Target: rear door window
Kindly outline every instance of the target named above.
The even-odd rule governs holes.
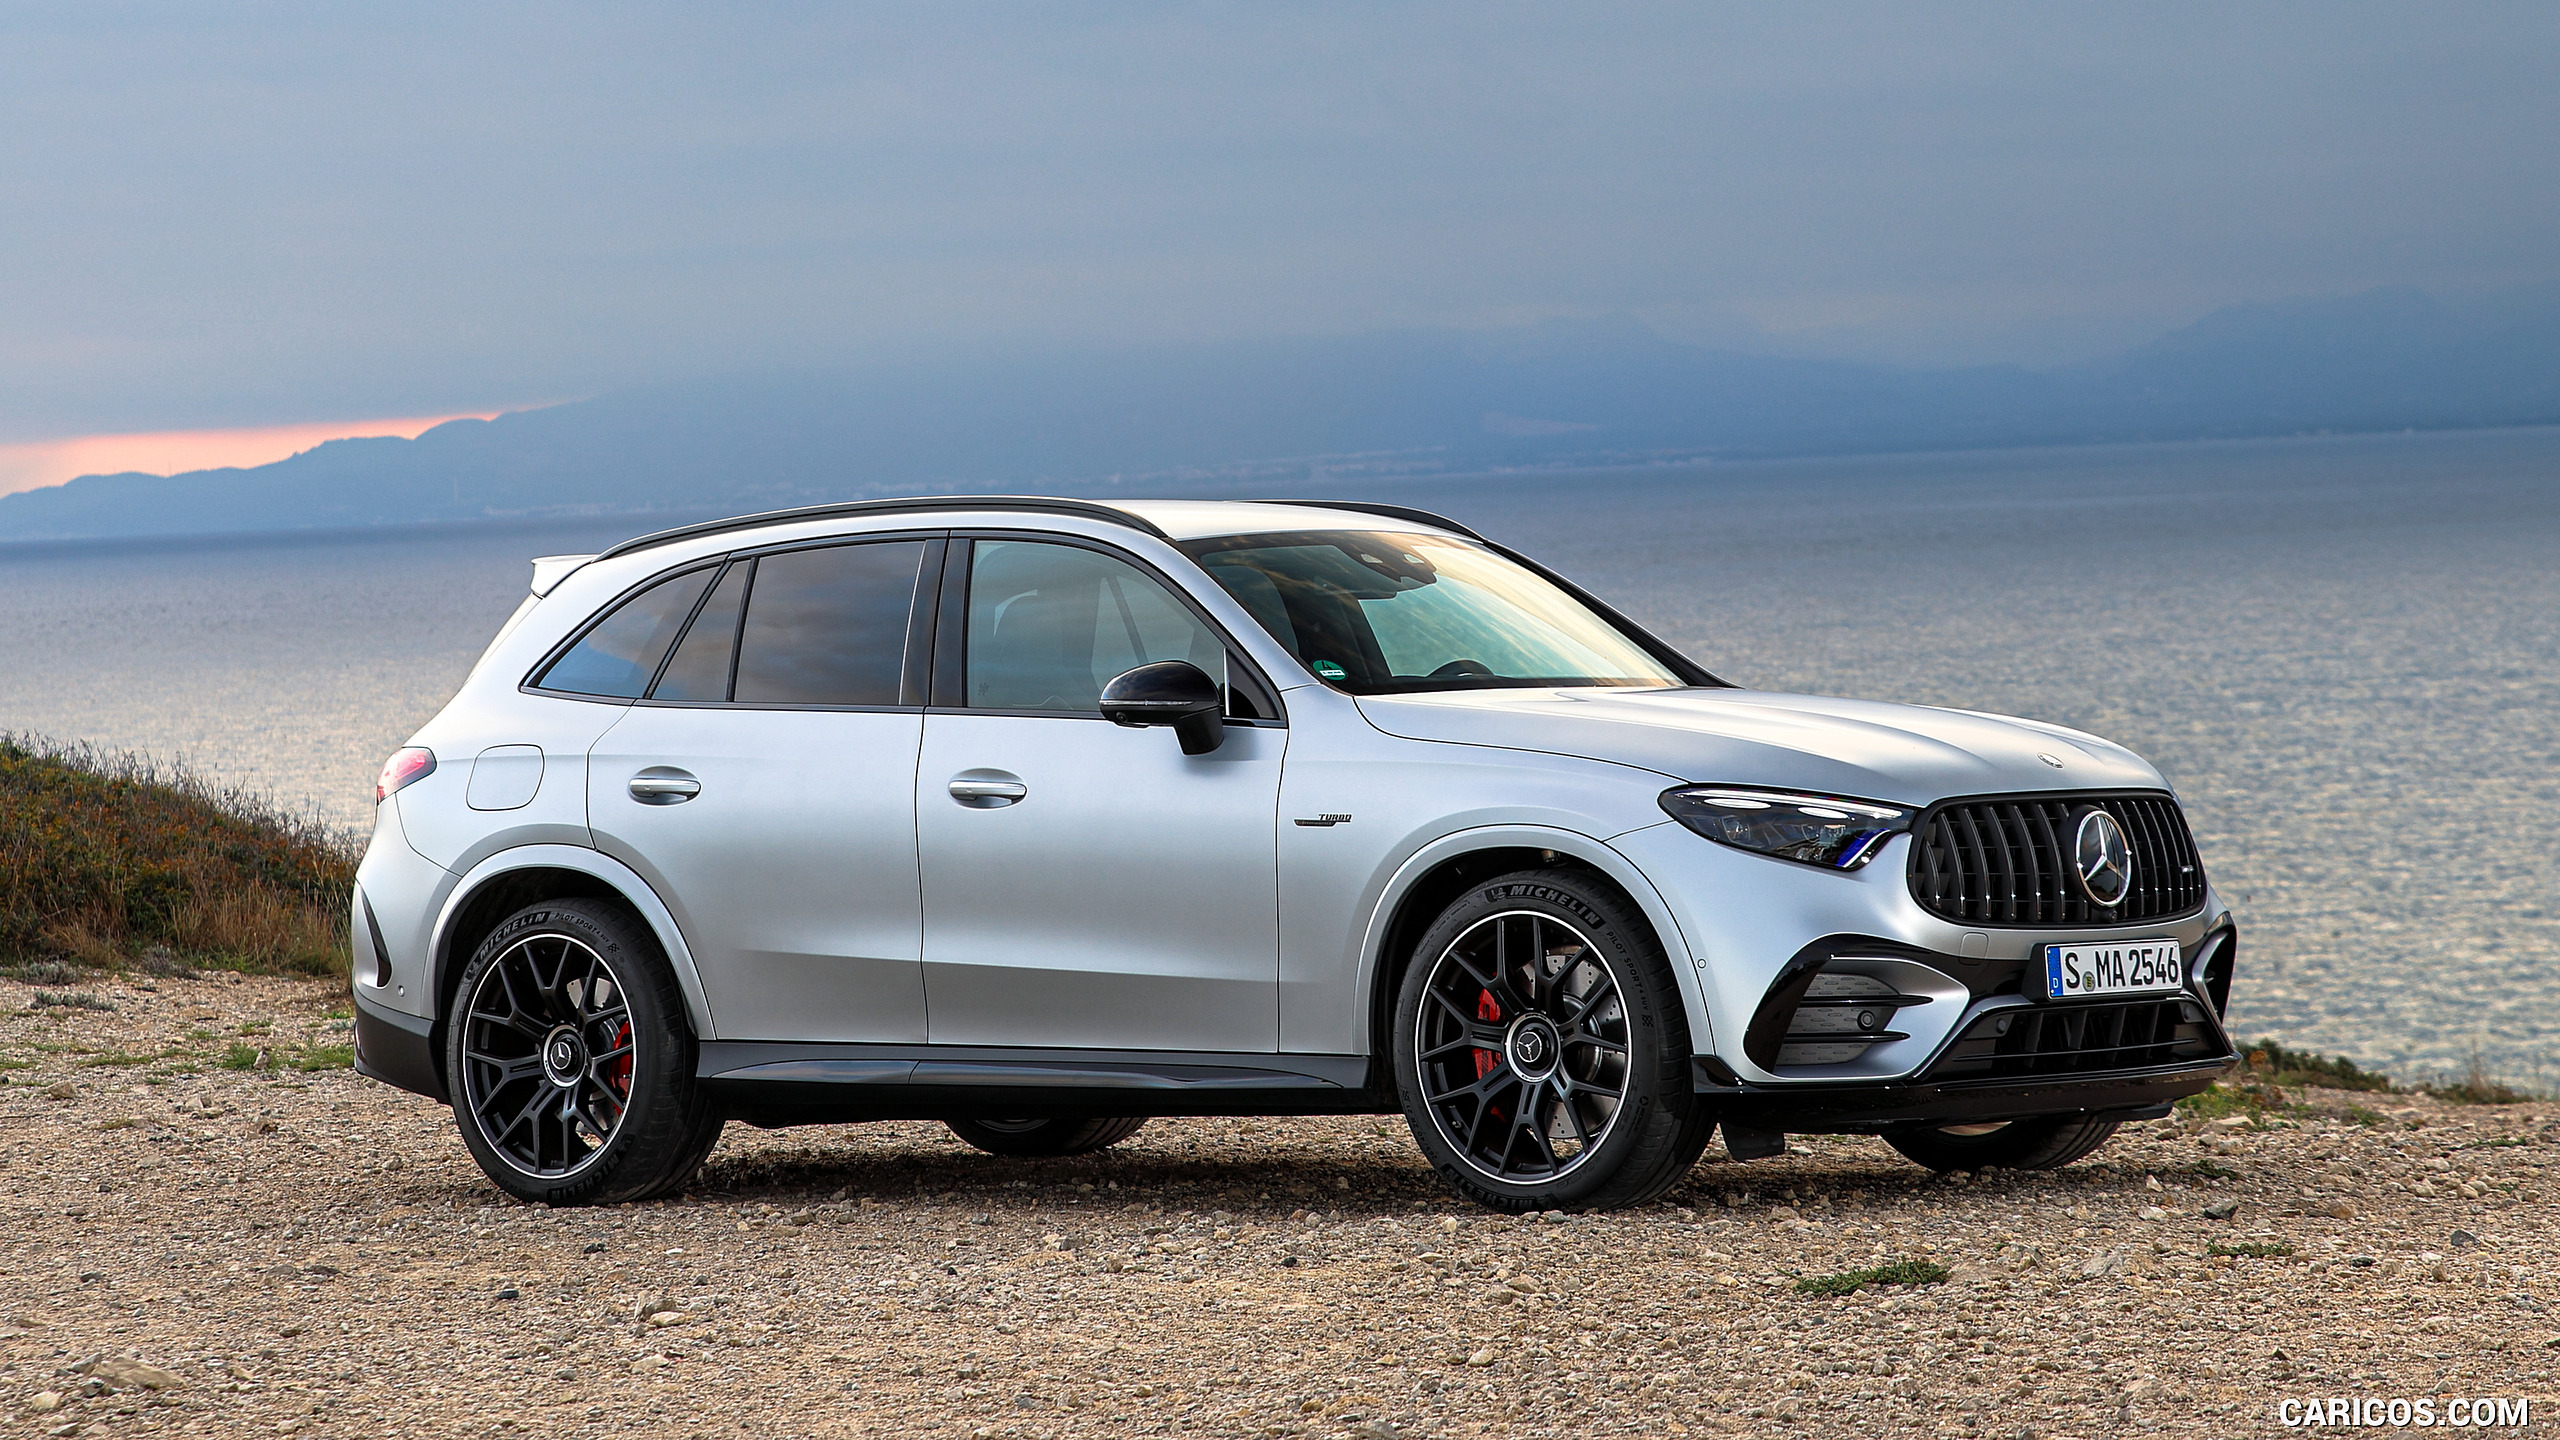
[[[744,620],[738,634],[733,699],[740,705],[895,706],[901,703],[901,684],[924,541],[897,541],[855,544],[771,554],[757,558],[746,592]]]
[[[625,600],[545,670],[536,683],[539,688],[603,698],[636,699],[647,689],[660,663],[716,572],[716,565],[682,573],[656,582]]]

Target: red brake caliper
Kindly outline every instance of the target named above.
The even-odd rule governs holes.
[[[1477,1018],[1488,1023],[1499,1023],[1502,1018],[1501,1008],[1489,991],[1481,991],[1478,1005],[1476,1010]],[[1493,1070],[1497,1063],[1497,1053],[1488,1048],[1477,1047],[1473,1056],[1478,1078],[1482,1078]]]
[[[634,1055],[626,1048],[624,1053],[609,1066],[607,1072],[608,1086],[619,1100],[627,1103],[630,1094]],[[627,1047],[631,1044],[632,1030],[626,1019],[620,1026],[613,1044],[617,1048]]]

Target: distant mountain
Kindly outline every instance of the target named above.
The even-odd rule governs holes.
[[[365,526],[545,513],[737,510],[886,493],[1201,489],[1228,483],[1711,456],[1738,457],[2560,422],[2560,301],[2548,294],[2457,311],[2411,289],[2383,289],[2352,297],[2233,307],[2116,358],[2056,371],[1997,366],[1926,370],[1749,355],[1673,344],[1632,321],[1560,323],[1498,333],[1416,332],[1066,355],[632,392],[485,421],[453,421],[413,439],[339,440],[270,466],[166,476],[102,475],[0,498],[0,540]]]

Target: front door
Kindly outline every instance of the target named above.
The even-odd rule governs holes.
[[[1286,729],[1232,723],[1218,751],[1186,757],[1170,729],[1123,729],[1099,718],[1101,685],[1139,663],[1180,658],[1223,678],[1230,663],[1225,643],[1192,609],[1139,567],[1098,550],[1061,542],[979,539],[967,564],[963,695],[963,705],[927,713],[915,785],[925,915],[924,974],[934,1043],[1237,1052],[1277,1050],[1276,805]],[[947,638],[963,628],[946,616]]]
[[[918,1042],[926,1037],[912,784],[923,724],[920,679],[906,680],[911,607],[941,542],[908,539],[832,545],[734,559],[709,593],[642,699],[590,752],[589,822],[599,848],[639,870],[669,906],[693,951],[720,1039]]]

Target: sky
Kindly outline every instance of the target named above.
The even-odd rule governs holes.
[[[1920,364],[2068,363],[2148,339],[2227,304],[2414,284],[2451,300],[2560,281],[2560,8],[2545,4],[1552,6],[1387,4],[145,6],[0,4],[0,447],[21,463],[103,438],[252,431],[310,439],[650,385],[971,355],[1629,315],[1674,338],[1732,348]]]

